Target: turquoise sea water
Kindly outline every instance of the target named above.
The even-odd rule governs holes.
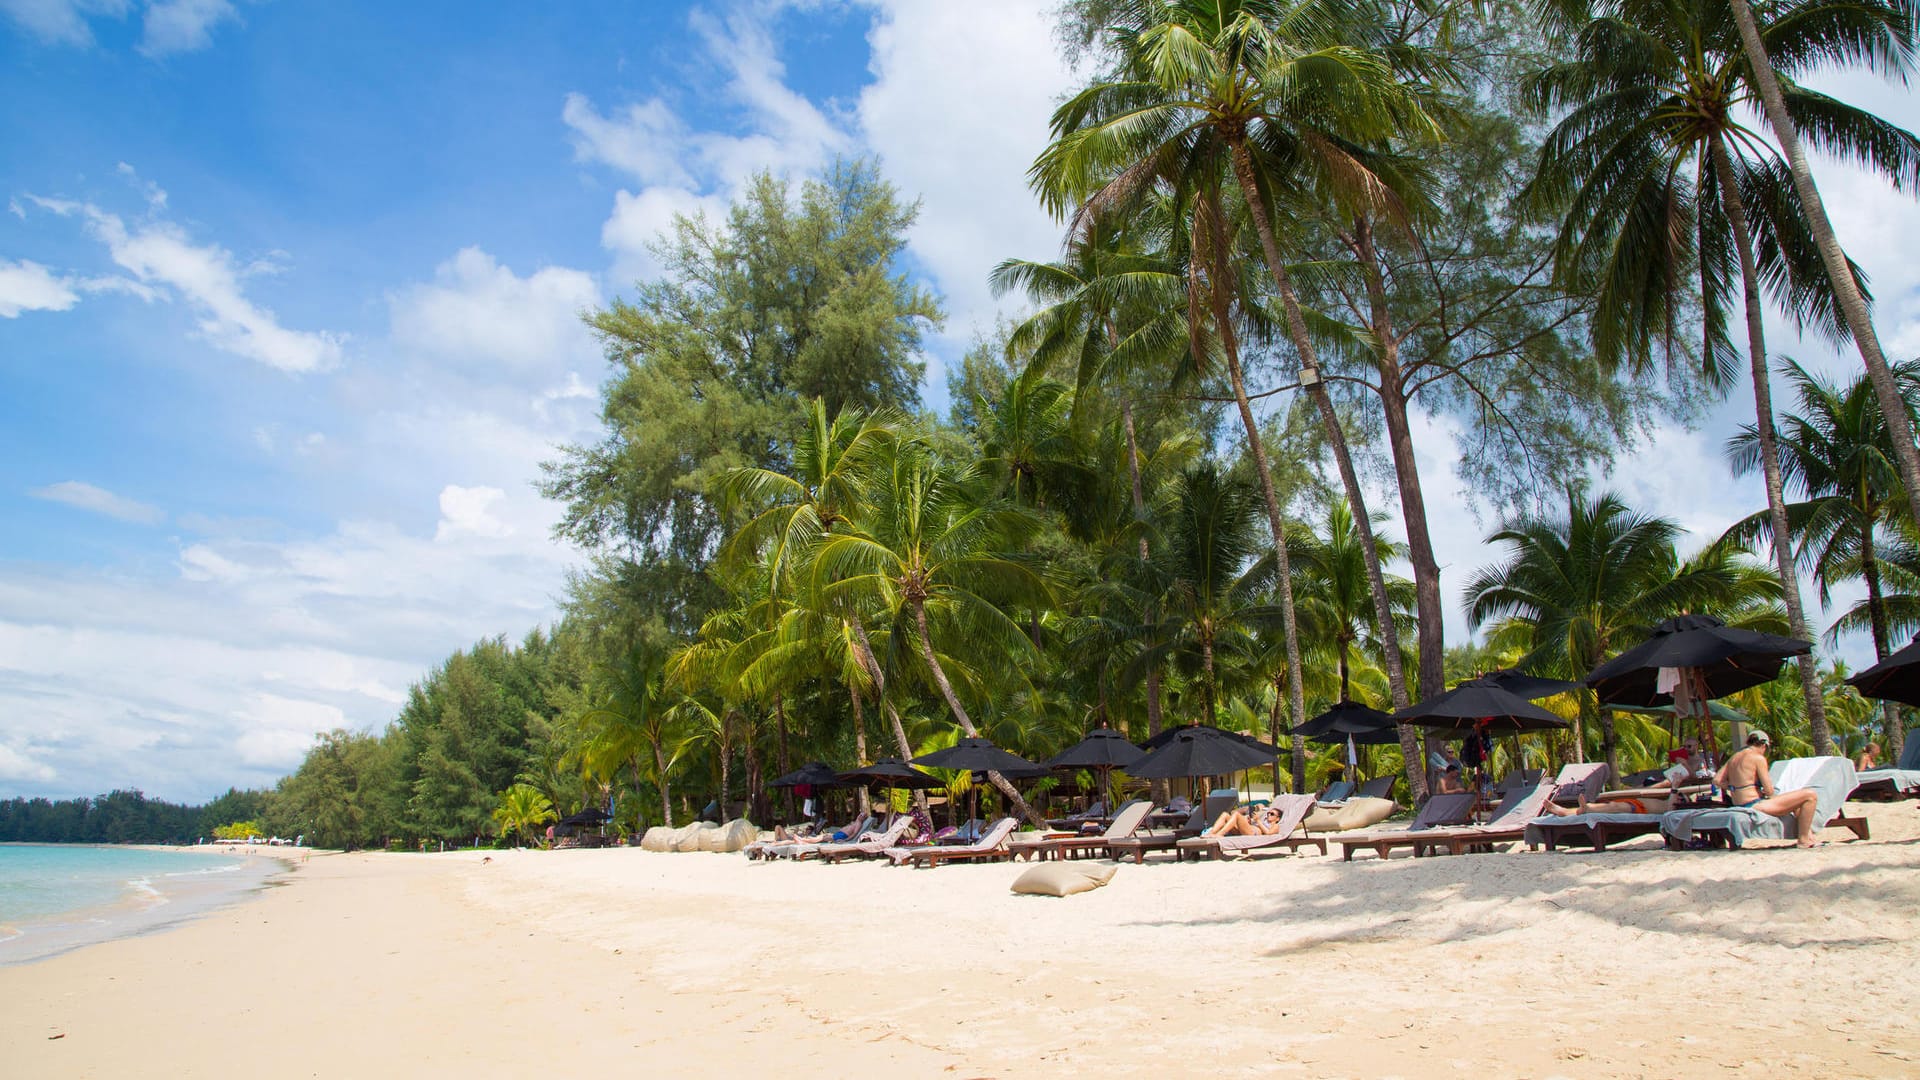
[[[191,849],[174,851],[105,846],[0,844],[0,965],[31,961],[92,942],[147,932],[190,918],[253,892],[284,867],[275,859]]]

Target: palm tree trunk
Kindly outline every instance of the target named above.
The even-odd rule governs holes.
[[[1797,638],[1808,638],[1798,572],[1794,566],[1771,401],[1769,367],[1764,338],[1763,315],[1747,214],[1737,188],[1730,155],[1720,137],[1710,138],[1709,149],[1719,184],[1722,206],[1727,214],[1740,261],[1757,423],[1756,428],[1767,491],[1772,546],[1788,612],[1790,633]],[[1833,746],[1814,658],[1811,652],[1796,659],[1816,755],[1832,755]]]
[[[1300,647],[1284,522],[1273,486],[1269,463],[1246,390],[1237,349],[1233,344],[1231,330],[1223,327],[1222,341],[1231,384],[1259,481],[1275,547],[1277,576],[1287,665],[1290,713],[1294,726],[1305,720],[1305,708]],[[1302,791],[1305,786],[1304,746],[1296,738],[1292,758],[1294,791]]]
[[[1122,402],[1122,416],[1127,445],[1127,459],[1131,490],[1131,505],[1137,519],[1145,519],[1145,506],[1133,412],[1130,399]],[[1146,707],[1150,738],[1161,733],[1163,720],[1160,664],[1156,663],[1149,667],[1146,677]],[[1162,778],[1150,781],[1150,796],[1156,805],[1165,805],[1168,797],[1168,782]],[[1144,564],[1151,558],[1148,538],[1143,533],[1138,540],[1139,556]],[[1155,605],[1149,604],[1145,614],[1150,626],[1157,617]],[[1114,331],[1109,323],[1110,341]]]
[[[856,757],[859,764],[863,765],[868,761],[863,715],[862,696],[858,688],[850,684],[849,687],[853,713],[853,723]]]
[[[776,751],[777,755],[776,768],[783,775],[791,770],[788,745],[788,732],[783,695],[776,693],[774,698],[777,738]],[[787,816],[791,819],[794,815],[794,802],[792,786],[785,789]]]
[[[1395,470],[1416,593],[1418,696],[1423,699],[1444,693],[1444,617],[1439,568],[1433,546],[1409,420],[1402,371],[1398,363],[1400,346],[1387,297],[1370,218],[1363,214],[1356,217],[1355,244],[1369,296],[1371,331],[1377,343],[1376,362],[1380,384],[1378,389]]]
[[[760,760],[753,722],[750,717],[743,716],[745,732],[744,753],[749,804],[752,817],[765,823],[770,817],[770,807],[764,784],[764,771]]]
[[[933,649],[924,604],[917,599],[909,599],[914,618],[916,633],[922,653],[937,686],[960,727],[968,737],[978,737],[978,732],[954,691]],[[1026,801],[1012,784],[999,771],[988,771],[989,780],[1014,809],[1019,816],[1040,829],[1046,829],[1046,822]]]
[[[672,827],[670,785],[665,758],[660,744],[656,740],[651,746],[656,769],[655,774],[662,800],[663,824],[668,827]]]
[[[1391,697],[1395,710],[1405,708],[1409,703],[1400,649],[1363,491],[1359,486],[1344,437],[1330,399],[1319,377],[1317,359],[1292,284],[1280,256],[1274,229],[1258,188],[1250,155],[1243,141],[1232,145],[1233,167],[1255,224],[1267,265],[1279,293],[1291,338],[1302,362],[1302,383],[1312,380],[1306,388],[1318,407],[1352,513],[1367,570]],[[1401,724],[1399,733],[1410,787],[1417,794],[1425,789],[1417,746],[1410,726]],[[1304,788],[1304,761],[1296,754],[1296,770]]]
[[[876,688],[876,699],[883,704],[895,737],[900,760],[904,762],[913,756],[912,747],[899,714],[886,696],[884,671],[878,663],[862,620],[854,618],[849,621],[855,633],[857,658],[866,669]],[[914,789],[912,796],[915,806],[924,812],[929,805],[924,790]]]
[[[719,764],[720,791],[719,800],[720,814],[723,822],[727,819],[729,802],[730,776],[730,744],[728,738],[728,729],[732,711],[723,709],[720,717]]]
[[[1894,455],[1914,520],[1920,520],[1920,452],[1906,404],[1883,353],[1867,307],[1838,242],[1786,106],[1779,80],[1767,53],[1748,0],[1731,0],[1733,13],[1768,120],[1787,159],[1791,175],[1844,318],[1861,355],[1892,437]]]
[[[1867,600],[1870,626],[1877,661],[1885,661],[1890,651],[1888,620],[1874,539],[1874,515],[1866,515],[1861,530],[1861,568],[1868,594]],[[1898,704],[1892,701],[1882,701],[1887,747],[1898,748],[1904,744],[1904,729]]]

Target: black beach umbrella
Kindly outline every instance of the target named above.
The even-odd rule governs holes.
[[[1779,672],[1784,659],[1811,651],[1810,642],[1728,627],[1720,620],[1706,615],[1687,614],[1661,622],[1648,639],[1595,668],[1585,679],[1604,704],[1647,706],[1672,704],[1673,694],[1657,689],[1660,669],[1692,669],[1698,671],[1708,699],[1721,697],[1771,681]]]
[[[604,811],[596,807],[592,807],[581,811],[559,821],[556,825],[592,828],[602,826],[610,820],[610,816]]]
[[[767,787],[793,787],[803,785],[818,787],[833,787],[844,786],[837,772],[822,762],[810,762],[791,772],[769,782]]]
[[[877,788],[926,790],[942,786],[940,780],[897,759],[880,759],[873,763],[838,775],[841,782]]]
[[[1261,750],[1234,734],[1207,727],[1179,728],[1172,737],[1127,768],[1129,774],[1137,778],[1154,779],[1226,775],[1244,770],[1273,764],[1275,756],[1271,749]]]
[[[1517,696],[1530,700],[1535,700],[1579,689],[1585,684],[1581,682],[1527,675],[1508,668],[1483,674],[1478,679],[1492,684]]]
[[[1087,768],[1098,769],[1127,768],[1143,757],[1145,752],[1114,729],[1102,727],[1092,730],[1078,743],[1049,758],[1044,764],[1049,768]]]
[[[985,738],[962,738],[953,746],[913,758],[911,763],[922,766],[976,772],[997,771],[1003,773],[1028,771],[1038,768],[1036,764],[1002,749]]]
[[[1471,732],[1480,720],[1488,720],[1492,732],[1507,734],[1565,728],[1567,721],[1513,693],[1481,678],[1461,682],[1451,690],[1393,713],[1394,719],[1455,734]]]
[[[1920,707],[1920,635],[1916,635],[1913,642],[1876,664],[1846,680],[1864,696]]]
[[[1343,744],[1350,740],[1358,745],[1385,745],[1398,743],[1397,723],[1391,715],[1360,703],[1348,701],[1339,703],[1318,715],[1289,730],[1288,734],[1331,745]]]

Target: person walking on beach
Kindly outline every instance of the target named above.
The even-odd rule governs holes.
[[[1781,793],[1775,789],[1770,775],[1766,756],[1771,747],[1769,734],[1756,728],[1747,736],[1745,748],[1734,754],[1715,775],[1714,782],[1726,791],[1731,805],[1737,808],[1747,808],[1778,817],[1794,816],[1798,825],[1796,846],[1807,848],[1818,846],[1812,835],[1818,795],[1813,789],[1807,788]]]

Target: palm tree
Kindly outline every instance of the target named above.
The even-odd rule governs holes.
[[[1382,56],[1334,39],[1348,11],[1344,6],[1255,0],[1171,0],[1163,3],[1125,5],[1115,42],[1121,58],[1120,78],[1096,83],[1061,106],[1053,118],[1054,141],[1031,168],[1033,181],[1051,211],[1136,205],[1158,185],[1192,194],[1197,219],[1212,219],[1193,233],[1222,260],[1229,248],[1216,223],[1223,212],[1215,193],[1223,170],[1230,171],[1252,218],[1301,366],[1301,383],[1319,408],[1346,493],[1364,537],[1372,523],[1324,383],[1291,279],[1281,259],[1271,208],[1281,186],[1317,187],[1343,198],[1372,203],[1389,194],[1354,146],[1433,127]],[[1227,371],[1262,485],[1282,580],[1281,607],[1290,628],[1295,621],[1285,554],[1285,527],[1237,356],[1226,348]],[[1369,576],[1382,637],[1396,638],[1379,567],[1370,564]],[[1295,720],[1304,719],[1296,630],[1289,628],[1289,664]],[[1397,705],[1407,702],[1396,646],[1387,657]]]
[[[1739,121],[1737,110],[1752,97],[1748,66],[1727,8],[1700,0],[1676,5],[1660,0],[1615,0],[1577,31],[1574,59],[1549,67],[1531,80],[1530,93],[1542,109],[1568,110],[1544,145],[1535,187],[1544,198],[1569,200],[1555,255],[1563,279],[1596,285],[1595,342],[1605,359],[1626,353],[1642,364],[1657,335],[1668,334],[1681,300],[1676,266],[1696,263],[1705,317],[1707,374],[1717,382],[1727,351],[1724,330],[1730,272],[1737,269],[1743,297],[1761,464],[1765,475],[1774,557],[1783,582],[1791,634],[1807,637],[1806,621],[1793,562],[1775,436],[1760,287],[1765,280],[1797,319],[1831,325],[1833,301],[1808,240],[1807,225],[1769,148]],[[1785,24],[1777,39],[1795,53],[1814,52],[1831,59],[1832,19],[1816,17]],[[1797,663],[1815,744],[1826,753],[1824,703],[1812,655]],[[1837,127],[1858,132],[1891,127],[1862,111],[1824,98],[1827,118]],[[1842,7],[1853,0],[1807,0],[1805,8]]]
[[[1674,548],[1682,529],[1673,520],[1639,515],[1610,492],[1589,498],[1569,487],[1564,519],[1524,516],[1508,522],[1487,541],[1508,546],[1507,560],[1481,569],[1467,582],[1469,624],[1473,629],[1494,622],[1490,644],[1525,650],[1516,667],[1579,680],[1608,656],[1643,639],[1655,624],[1673,615],[1735,600],[1752,593],[1755,583],[1721,551],[1698,563],[1682,565]],[[1580,713],[1573,730],[1573,751],[1584,761],[1586,733],[1597,717],[1593,693],[1578,691]],[[1605,760],[1618,772],[1618,754],[1611,710],[1597,713]]]
[[[1823,604],[1831,604],[1831,589],[1836,582],[1859,579],[1866,585],[1868,623],[1877,659],[1884,660],[1895,645],[1889,633],[1879,559],[1880,531],[1897,512],[1900,481],[1890,436],[1868,380],[1862,377],[1843,389],[1830,385],[1790,362],[1788,375],[1797,392],[1798,412],[1787,414],[1785,436],[1778,445],[1781,471],[1804,498],[1785,509],[1798,544],[1801,563],[1811,564]],[[1737,474],[1752,472],[1763,452],[1757,434],[1751,426],[1729,441],[1728,452]],[[1910,403],[1920,382],[1920,364],[1908,363],[1894,369]],[[1892,745],[1900,745],[1900,724],[1897,705],[1886,703],[1887,736]],[[1757,515],[1730,527],[1727,537],[1747,541],[1757,532]]]
[[[556,815],[553,805],[546,795],[530,784],[518,783],[500,793],[498,805],[490,815],[504,837],[524,840],[527,830],[537,827],[555,819]]]
[[[672,826],[670,785],[672,760],[667,749],[679,741],[674,707],[680,698],[665,686],[666,649],[639,640],[611,663],[601,665],[595,672],[597,688],[586,711],[577,720],[580,730],[574,756],[586,773],[609,782],[623,769],[632,768],[637,788],[651,778],[662,800],[662,824]]]
[[[930,449],[912,440],[891,441],[887,460],[873,470],[864,511],[847,529],[828,536],[818,546],[813,562],[816,587],[826,599],[876,611],[892,625],[899,625],[918,647],[919,657],[958,726],[971,738],[979,732],[956,692],[934,644],[936,622],[975,648],[1009,656],[1031,653],[1034,644],[1000,605],[1038,607],[1048,602],[1048,586],[1031,567],[1002,553],[1031,531],[1035,521],[1025,510],[985,500],[977,469],[944,462]],[[1004,777],[995,771],[988,778],[1022,817],[1039,825],[1044,822]],[[861,626],[863,649],[871,661],[872,649]]]
[[[1904,83],[1915,48],[1912,9],[1898,0],[1852,0],[1844,5],[1821,3],[1789,6],[1763,30],[1747,0],[1731,0],[1730,7],[1765,113],[1786,158],[1791,181],[1806,214],[1810,232],[1848,330],[1860,352],[1893,440],[1896,465],[1902,478],[1911,518],[1920,522],[1920,445],[1893,371],[1882,350],[1864,296],[1834,232],[1801,145],[1801,127],[1848,158],[1874,163],[1900,187],[1920,179],[1920,158],[1911,135],[1883,122],[1834,124],[1830,100],[1791,82],[1791,74],[1829,63],[1859,63]],[[1782,39],[1782,29],[1809,22],[1808,9],[1830,25],[1816,49],[1799,48]]]
[[[1159,617],[1138,631],[1146,645],[1128,669],[1134,676],[1169,661],[1198,680],[1201,722],[1218,727],[1220,668],[1227,655],[1246,657],[1253,651],[1252,630],[1278,621],[1278,609],[1266,601],[1274,585],[1274,560],[1259,557],[1255,533],[1259,504],[1257,492],[1245,479],[1223,474],[1217,466],[1208,463],[1189,470],[1179,480],[1176,508],[1167,529],[1167,553],[1161,561],[1166,582],[1155,606]]]
[[[1323,535],[1305,534],[1293,543],[1295,572],[1299,580],[1302,624],[1310,638],[1324,642],[1336,659],[1339,681],[1339,701],[1350,701],[1352,655],[1356,647],[1377,656],[1383,646],[1373,627],[1364,560],[1349,510],[1344,503],[1333,502],[1326,509]],[[1408,611],[1415,605],[1414,583],[1397,577],[1386,581],[1397,618],[1406,629]],[[1405,555],[1405,546],[1375,533],[1376,558],[1383,563]]]

